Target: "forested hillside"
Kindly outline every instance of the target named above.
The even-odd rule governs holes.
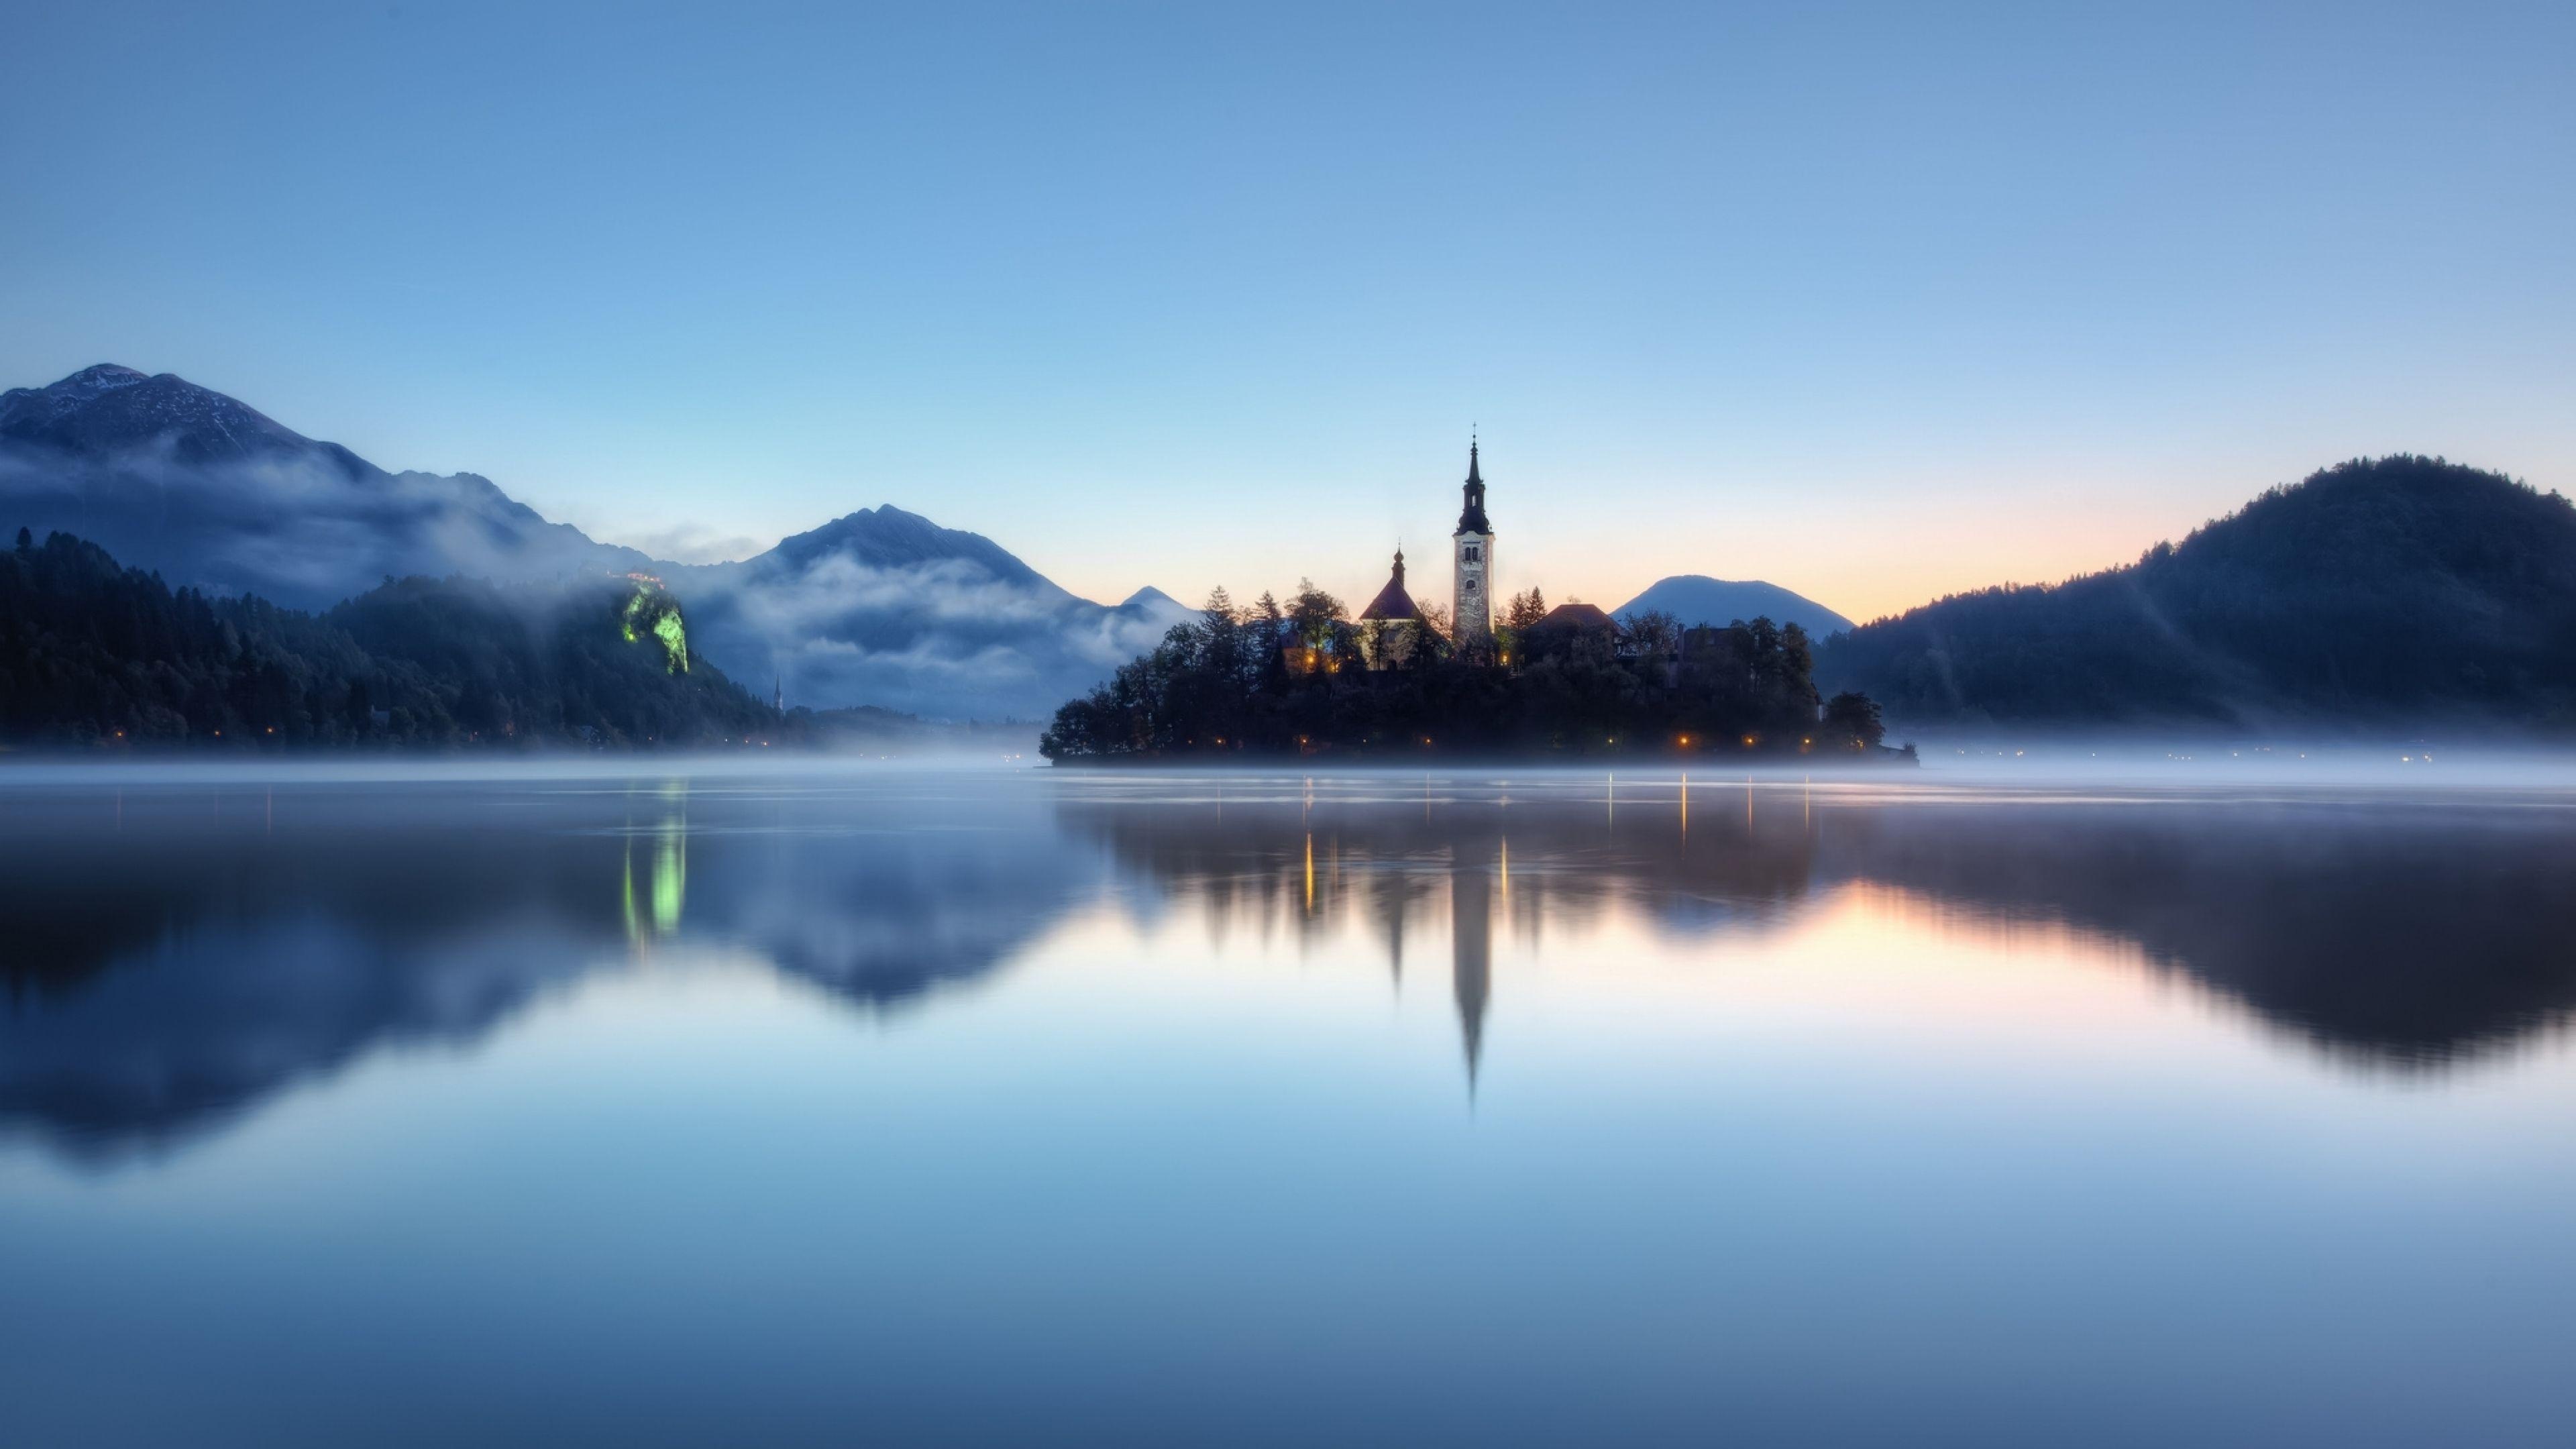
[[[2134,564],[2048,586],[2005,586],[1954,596],[1832,638],[1818,653],[1822,687],[1866,691],[1897,724],[2371,724],[2418,721],[2549,729],[2576,727],[2576,509],[2562,496],[2440,459],[2399,456],[2344,464],[2266,494],[2175,544],[2159,544]]]
[[[0,554],[0,737],[13,746],[293,748],[340,746],[690,746],[760,738],[776,729],[776,713],[687,650],[674,601],[650,586],[602,576],[559,587],[505,587],[463,578],[394,580],[317,616],[250,598],[213,598],[192,589],[171,590],[156,574],[124,568],[97,546],[58,532],[39,544],[21,529],[14,548]]]

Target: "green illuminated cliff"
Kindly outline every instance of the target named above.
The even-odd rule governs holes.
[[[662,588],[658,581],[637,578],[633,593],[622,610],[624,637],[629,644],[648,634],[662,643],[666,656],[666,670],[674,673],[687,672],[688,654],[684,625],[678,600]]]

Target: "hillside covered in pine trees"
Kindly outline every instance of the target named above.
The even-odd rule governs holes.
[[[2400,456],[2342,464],[2262,495],[2242,509],[2124,566],[2046,586],[2004,586],[1953,596],[1831,638],[1817,652],[1820,686],[1866,692],[1898,727],[2189,725],[2240,728],[2433,724],[2547,732],[2576,728],[2576,507],[2559,494],[2441,459]]]
[[[774,734],[780,720],[771,706],[728,680],[689,648],[677,601],[651,585],[603,575],[562,586],[503,586],[466,578],[393,580],[318,614],[279,607],[256,597],[217,598],[120,565],[100,547],[58,531],[39,543],[21,529],[14,548],[0,553],[0,739],[14,747],[145,747],[186,745],[234,749],[358,747],[663,747],[737,744]]]

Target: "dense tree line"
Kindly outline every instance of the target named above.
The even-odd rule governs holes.
[[[1809,642],[1800,628],[1757,620],[1723,629],[1678,630],[1667,616],[1632,617],[1607,628],[1550,630],[1536,626],[1544,610],[1534,594],[1514,603],[1494,647],[1463,657],[1436,627],[1353,623],[1340,601],[1307,583],[1284,607],[1266,594],[1251,608],[1238,608],[1218,589],[1196,622],[1176,625],[1156,649],[1122,667],[1090,695],[1061,707],[1039,748],[1056,761],[1331,754],[1360,759],[1444,755],[1510,757],[1721,754],[1738,757],[1808,753],[1876,757],[1882,734],[1875,705],[1856,694],[1819,706]]]
[[[21,529],[14,549],[0,555],[0,735],[13,745],[110,746],[202,745],[232,748],[713,745],[774,732],[777,714],[692,654],[670,652],[677,627],[653,628],[677,604],[655,600],[640,636],[627,627],[639,585],[605,577],[554,588],[500,586],[465,578],[394,580],[317,616],[252,598],[213,598],[192,589],[171,590],[156,574],[122,568],[100,547],[58,532],[39,544]]]
[[[1905,723],[2188,723],[2239,724],[2479,719],[2533,727],[2576,727],[2576,506],[2510,479],[2436,459],[2400,456],[2344,464],[2266,493],[2244,508],[2126,566],[2048,586],[2006,586],[1950,597],[1826,641],[1819,674],[1833,686],[1865,690]]]

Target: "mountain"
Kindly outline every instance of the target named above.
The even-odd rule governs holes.
[[[15,389],[0,395],[0,437],[80,456],[103,456],[148,440],[157,442],[173,461],[192,466],[300,459],[310,455],[351,479],[370,475],[376,470],[344,448],[307,439],[233,399],[193,385],[170,374],[151,376],[110,363],[87,368],[45,389]]]
[[[1817,652],[1821,687],[1865,691],[1899,724],[2038,725],[2485,722],[2530,728],[2576,725],[2576,505],[2505,477],[2437,459],[2401,456],[2349,462],[2265,493],[2238,512],[2146,553],[2137,563],[2047,586],[2006,586],[1953,596],[1829,640]]]
[[[1137,590],[1112,611],[1128,624],[1131,632],[1141,641],[1137,652],[1144,652],[1162,639],[1174,625],[1200,623],[1204,616],[1202,610],[1184,605],[1157,588],[1149,586]]]
[[[644,554],[592,541],[575,528],[549,522],[478,475],[387,472],[339,445],[306,438],[233,399],[168,375],[100,364],[47,387],[0,393],[0,525],[72,532],[180,584],[220,593],[256,593],[290,607],[321,609],[390,577],[459,573],[505,581],[562,579],[577,573],[650,568]]]
[[[1671,613],[1684,628],[1703,624],[1715,627],[1766,617],[1780,624],[1797,623],[1814,639],[1854,627],[1851,621],[1833,610],[1781,587],[1762,581],[1727,581],[1700,575],[1682,575],[1663,578],[1612,613],[1616,616],[1653,611]]]
[[[1081,693],[1159,639],[1171,621],[1151,605],[1107,607],[1070,594],[989,540],[887,505],[844,516],[742,562],[702,566],[661,565],[664,576],[689,604],[700,647],[728,671],[752,681],[779,679],[789,700],[822,707],[866,703],[935,718],[1041,718],[1064,699]]]
[[[874,571],[899,571],[951,563],[968,564],[995,583],[1066,598],[1071,597],[1010,553],[978,534],[943,528],[925,518],[888,505],[876,510],[862,510],[782,541],[770,551],[739,564],[764,577],[781,577],[809,571],[820,562],[837,559]]]
[[[1136,591],[1119,605],[1118,609],[1146,617],[1164,618],[1174,623],[1196,621],[1201,611],[1182,604],[1157,588],[1147,586]]]
[[[464,575],[514,585],[641,570],[667,578],[684,597],[707,658],[757,690],[782,680],[791,701],[822,708],[875,705],[939,718],[1038,718],[1153,643],[1184,610],[1150,589],[1113,608],[1071,595],[989,540],[891,507],[855,512],[737,563],[697,567],[665,562],[549,521],[477,474],[390,473],[339,445],[307,438],[234,399],[169,375],[100,364],[45,387],[0,393],[0,530],[68,531],[180,586],[318,611],[394,577]]]

